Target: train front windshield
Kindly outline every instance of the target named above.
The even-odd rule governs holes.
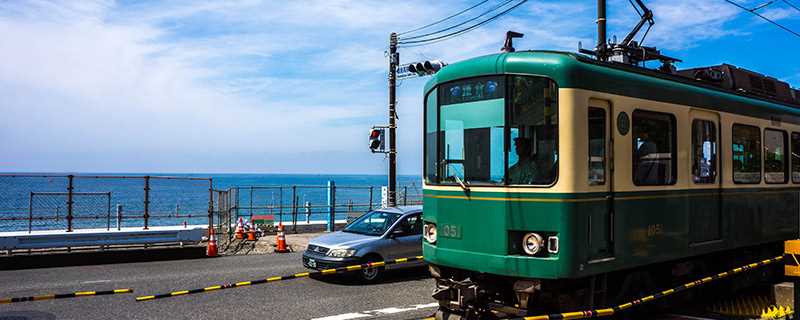
[[[551,80],[542,77],[516,76],[495,76],[474,78],[442,84],[427,95],[425,109],[425,179],[427,184],[517,185],[552,185],[556,180],[558,165],[557,85]]]

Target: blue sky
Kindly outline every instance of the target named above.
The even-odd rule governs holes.
[[[478,2],[470,1],[256,1],[79,1],[0,1],[0,143],[0,171],[163,172],[385,173],[386,158],[367,152],[367,130],[371,125],[386,123],[386,44],[389,32],[409,30]],[[721,0],[646,0],[655,13],[656,24],[645,42],[685,61],[678,68],[730,63],[769,74],[800,87],[800,39]],[[429,46],[401,50],[402,62],[436,58],[451,62],[499,51],[506,29],[526,33],[515,45],[519,49],[549,49],[575,51],[579,42],[590,48],[595,36],[595,1],[528,1],[510,15],[463,36]],[[421,170],[421,111],[423,79],[404,80],[399,90],[399,172],[417,175]],[[623,37],[639,18],[626,0],[609,0],[609,35]],[[800,32],[800,12],[779,1],[760,12]],[[763,1],[738,1],[747,7],[755,7]]]

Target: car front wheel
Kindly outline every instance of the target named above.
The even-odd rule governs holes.
[[[358,274],[359,278],[362,282],[368,283],[372,283],[377,281],[383,273],[384,269],[383,267],[375,267],[371,268],[365,268],[361,270]],[[374,256],[367,256],[362,260],[362,264],[381,261],[380,257]]]

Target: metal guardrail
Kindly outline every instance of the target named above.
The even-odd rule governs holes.
[[[220,190],[214,188],[212,178],[161,176],[104,175],[10,174],[0,174],[0,231],[27,231],[30,235],[42,231],[61,230],[69,234],[78,229],[104,229],[109,231],[135,227],[147,230],[154,226],[207,225],[229,240],[233,235],[232,225],[242,216],[249,220],[255,215],[273,215],[276,223],[289,222],[287,231],[296,232],[303,219],[311,226],[310,220],[324,220],[328,230],[333,231],[337,222],[380,207],[380,188],[375,186],[337,186],[333,180],[326,185],[282,185],[236,186]],[[397,199],[400,205],[422,204],[421,188],[415,185],[400,186]]]
[[[31,234],[24,232],[15,232],[3,233],[0,239],[0,250],[15,250],[86,247],[101,247],[125,245],[142,245],[166,243],[199,243],[207,231],[207,226],[201,225],[199,226],[176,226],[152,227],[147,230],[136,228],[127,228],[120,230],[101,230],[83,229],[68,233],[64,232],[35,232]]]

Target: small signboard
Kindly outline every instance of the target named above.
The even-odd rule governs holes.
[[[274,215],[253,215],[253,222],[258,225],[273,225],[274,223]]]
[[[382,186],[381,189],[381,207],[388,207],[388,187],[386,186]]]

